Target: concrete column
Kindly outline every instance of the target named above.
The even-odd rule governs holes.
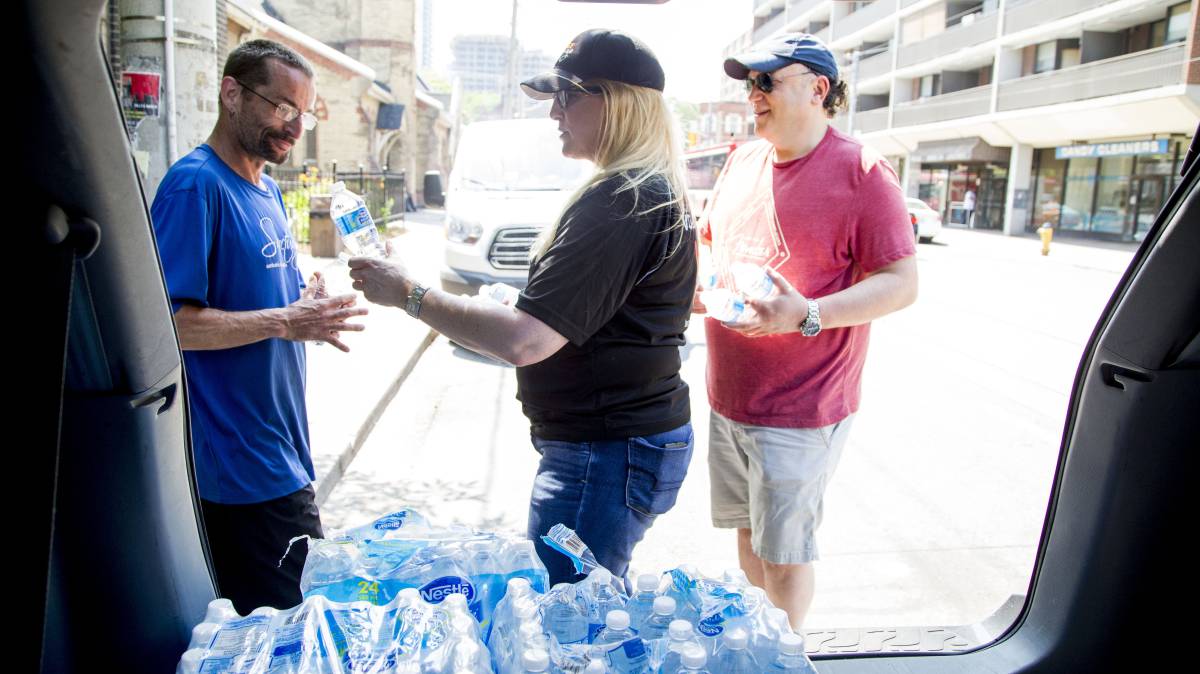
[[[1024,235],[1026,222],[1032,206],[1032,171],[1034,148],[1030,145],[1014,144],[1011,151],[1006,194],[1003,233],[1008,236]]]
[[[165,0],[173,4],[174,24],[172,28],[175,93],[172,101],[167,92],[167,30],[164,0],[122,0],[119,7],[121,18],[121,60],[125,74],[143,74],[160,77],[159,99],[154,109],[123,100],[135,158],[144,176],[147,197],[152,199],[158,184],[172,161],[172,148],[168,138],[168,122],[173,120],[176,131],[175,152],[182,156],[205,140],[216,123],[218,104],[219,65],[216,50],[218,30],[224,32],[225,26],[216,26],[216,0]]]

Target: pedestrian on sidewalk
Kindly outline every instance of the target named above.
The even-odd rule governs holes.
[[[752,583],[765,589],[772,602],[787,611],[793,627],[800,629],[815,592],[816,529],[822,519],[823,493],[835,469],[859,403],[861,374],[866,356],[870,321],[913,303],[917,290],[915,248],[904,199],[894,170],[876,153],[830,126],[830,119],[844,105],[846,88],[833,55],[817,37],[794,33],[777,37],[761,49],[725,60],[725,74],[745,81],[760,140],[739,147],[728,160],[700,223],[700,240],[711,245],[715,270],[725,286],[731,286],[731,264],[748,263],[765,267],[780,292],[765,299],[747,301],[755,315],[741,323],[729,325],[707,318],[708,367],[707,380],[711,408],[709,461],[712,521],[718,528],[737,528],[738,561]]]
[[[276,42],[255,40],[240,45],[228,57],[220,84],[218,121],[209,139],[170,168],[156,193],[151,213],[187,374],[194,459],[203,517],[219,590],[243,615],[262,605],[285,609],[300,604],[299,580],[304,556],[299,547],[279,565],[293,536],[323,536],[315,497],[305,402],[305,341],[320,340],[348,351],[337,335],[364,327],[347,321],[368,311],[357,307],[355,294],[326,298],[319,273],[306,284],[299,272],[279,186],[262,171],[266,162],[282,163],[301,134],[317,122],[310,111],[316,98],[312,68],[298,53]]]
[[[549,572],[551,584],[579,578],[568,559],[544,545],[539,538],[558,522],[575,529],[603,565],[619,576],[626,573],[633,549],[656,518],[673,507],[693,451],[688,389],[678,373],[696,274],[694,230],[688,213],[677,137],[662,91],[666,80],[659,62],[642,42],[617,31],[589,30],[574,38],[552,70],[521,84],[528,96],[553,102],[549,116],[558,122],[565,156],[593,161],[597,171],[571,198],[557,221],[535,245],[528,284],[513,306],[461,297],[421,286],[397,260],[351,259],[353,284],[372,302],[402,307],[457,343],[517,365],[518,396],[531,423],[532,443],[541,456],[530,505],[528,532]]]

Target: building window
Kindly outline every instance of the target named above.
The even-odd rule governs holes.
[[[1168,14],[1165,38],[1165,43],[1172,43],[1186,40],[1188,32],[1191,26],[1191,12],[1190,3],[1180,3],[1168,9]]]
[[[919,78],[917,85],[917,98],[922,98],[939,95],[940,91],[940,74],[932,74]]]
[[[1053,41],[1037,45],[1035,57],[1034,69],[1034,73],[1040,73],[1050,71],[1055,69],[1056,65],[1057,43]]]

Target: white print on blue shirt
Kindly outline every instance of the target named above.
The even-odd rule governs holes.
[[[270,217],[264,216],[259,221],[259,226],[268,242],[261,249],[262,256],[268,260],[273,260],[266,265],[266,269],[284,268],[290,266],[294,269],[298,269],[295,260],[296,252],[294,242],[287,228],[276,228],[273,221]],[[276,235],[277,229],[282,229],[282,238]]]

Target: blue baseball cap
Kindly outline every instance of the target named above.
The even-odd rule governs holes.
[[[807,33],[788,33],[773,38],[757,49],[726,59],[724,63],[724,70],[729,77],[741,80],[749,79],[749,71],[772,72],[793,63],[802,63],[818,74],[826,76],[832,82],[838,81],[839,72],[836,60],[830,50],[819,38]]]

